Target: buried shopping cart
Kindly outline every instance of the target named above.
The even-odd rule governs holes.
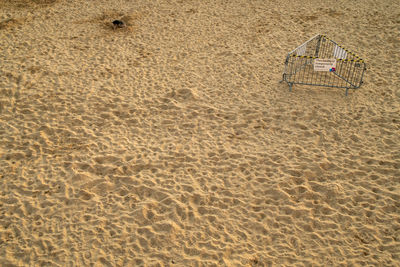
[[[364,61],[355,54],[349,51],[324,35],[316,35],[308,41],[299,46],[287,55],[285,63],[285,68],[282,81],[287,82],[291,91],[294,84],[298,84],[339,88],[346,88],[346,96],[349,89],[356,89],[361,86],[364,73],[366,69],[366,65]]]

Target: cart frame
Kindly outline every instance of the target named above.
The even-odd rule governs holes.
[[[360,57],[346,49],[324,35],[318,34],[292,51],[288,53],[285,62],[285,68],[281,82],[286,82],[289,86],[291,92],[294,84],[340,88],[345,88],[348,96],[348,89],[357,89],[362,85],[364,73],[367,69],[366,64]],[[315,66],[321,62],[321,60],[329,61],[334,63],[331,68],[322,71]]]

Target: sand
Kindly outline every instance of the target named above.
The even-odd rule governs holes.
[[[245,1],[130,1],[0,0],[0,266],[400,266],[400,9],[397,1],[386,0],[328,1]],[[326,35],[365,60],[368,67],[362,87],[345,96],[345,89],[294,86],[292,93],[281,80],[286,54],[319,32]],[[110,23],[121,18],[128,27],[113,30]]]

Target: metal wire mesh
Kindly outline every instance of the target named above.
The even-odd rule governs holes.
[[[285,68],[282,81],[288,82],[290,90],[294,84],[298,84],[329,87],[342,88],[346,88],[346,96],[349,89],[356,89],[361,86],[364,73],[366,66],[365,62],[355,54],[349,51],[323,35],[317,35],[312,38],[295,49],[288,54],[285,63]],[[316,70],[315,64],[322,59],[328,59],[334,62],[334,66],[328,71],[324,71]]]

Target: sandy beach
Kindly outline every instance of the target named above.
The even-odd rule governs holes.
[[[0,0],[0,266],[351,266],[400,266],[400,5],[394,0],[317,1],[261,0],[204,1],[196,0],[77,1],[55,0]],[[363,85],[346,96],[344,89],[297,85],[289,92],[288,85],[281,82],[286,54],[316,34],[324,34],[360,56],[368,64]],[[123,20],[127,27],[112,29],[113,20]]]

